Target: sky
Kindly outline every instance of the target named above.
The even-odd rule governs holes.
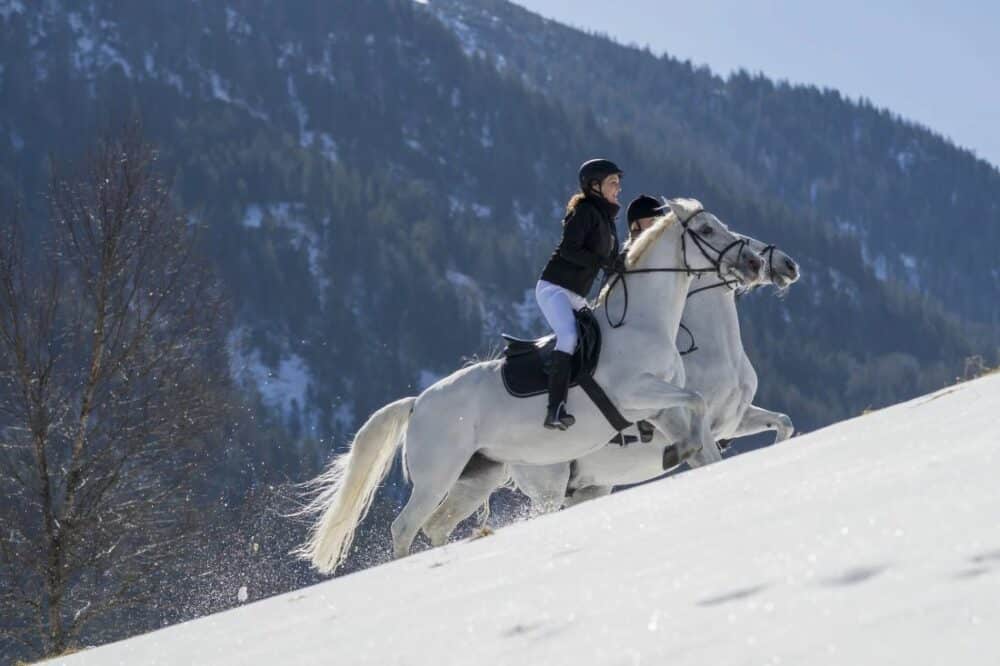
[[[621,43],[649,46],[650,50],[708,66],[723,76],[740,67],[773,78],[837,89],[852,98],[865,97],[877,105],[930,128],[995,165],[1000,165],[1000,2],[993,0],[954,0],[950,2],[921,0],[843,0],[818,2],[808,0],[700,0],[696,2],[671,0],[514,0],[521,5],[560,22],[608,34]]]

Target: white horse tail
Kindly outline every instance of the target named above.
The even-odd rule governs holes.
[[[370,507],[375,491],[390,468],[410,417],[416,397],[407,397],[389,404],[374,412],[357,433],[348,452],[336,457],[324,472],[308,484],[317,493],[301,513],[320,515],[311,529],[308,541],[296,550],[295,554],[311,562],[316,569],[323,573],[332,573],[343,561],[349,551],[357,526],[365,517]]]

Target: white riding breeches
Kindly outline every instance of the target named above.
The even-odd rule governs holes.
[[[535,291],[536,299],[544,316],[556,335],[556,350],[571,354],[575,351],[577,340],[577,330],[574,312],[588,306],[588,302],[584,297],[568,289],[544,280],[538,280]]]

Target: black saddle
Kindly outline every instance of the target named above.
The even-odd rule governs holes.
[[[512,396],[522,398],[546,393],[548,389],[548,367],[555,344],[555,334],[532,340],[521,339],[502,333],[507,345],[503,352],[502,377],[505,388]],[[598,323],[591,310],[585,308],[575,312],[578,337],[578,342],[572,358],[570,386],[576,386],[581,376],[592,375],[599,359],[601,344],[601,336]]]

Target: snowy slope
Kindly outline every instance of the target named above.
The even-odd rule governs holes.
[[[998,664],[1000,655],[1000,375],[992,375],[699,470],[499,531],[491,537],[438,549],[293,593],[66,658],[68,664],[726,664]]]

